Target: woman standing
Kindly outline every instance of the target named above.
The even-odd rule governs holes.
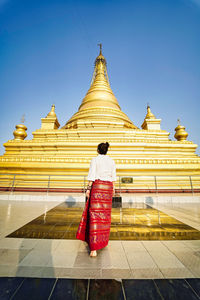
[[[90,256],[94,257],[98,255],[96,251],[108,245],[110,231],[111,219],[112,198],[114,191],[114,181],[116,181],[116,170],[115,163],[107,154],[106,156],[109,147],[109,143],[105,142],[98,145],[97,149],[98,155],[92,159],[90,166],[88,177],[88,184],[86,194],[87,200],[80,223],[77,231],[76,238],[87,242],[91,251]]]

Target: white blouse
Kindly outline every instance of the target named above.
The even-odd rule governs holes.
[[[89,182],[90,181],[94,181],[97,179],[99,179],[105,181],[116,181],[116,168],[114,160],[107,155],[98,154],[98,156],[93,158],[91,161],[90,166],[88,177]]]

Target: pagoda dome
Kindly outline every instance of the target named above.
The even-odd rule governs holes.
[[[185,127],[180,124],[180,120],[178,118],[178,124],[176,128],[175,129],[175,133],[174,137],[178,140],[176,141],[185,141],[187,139],[188,135],[189,134],[185,131]]]

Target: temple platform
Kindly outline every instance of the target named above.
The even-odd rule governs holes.
[[[0,294],[0,299],[28,299],[27,291],[31,289],[34,296],[30,299],[64,299],[65,293],[76,295],[68,299],[111,299],[170,299],[199,299],[200,257],[200,202],[185,201],[173,202],[168,201],[164,202],[145,201],[141,202],[125,201],[121,207],[114,207],[112,211],[112,218],[111,237],[107,247],[98,251],[97,258],[90,258],[88,254],[89,250],[85,243],[75,239],[75,232],[85,203],[72,194],[69,202],[65,202],[62,197],[57,201],[49,201],[45,200],[41,201],[24,200],[18,201],[6,199],[0,201],[0,286],[1,293],[6,292],[5,297]],[[40,297],[42,289],[44,291],[43,298]]]

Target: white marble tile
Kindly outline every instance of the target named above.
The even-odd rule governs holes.
[[[194,251],[200,251],[200,240],[187,240],[182,242],[188,247]]]
[[[46,266],[48,262],[49,262],[52,257],[52,254],[50,252],[38,250],[32,250],[29,254],[25,256],[25,258],[18,264],[21,266]]]
[[[17,237],[16,239],[10,238],[4,238],[0,240],[0,249],[18,249],[20,248],[22,243],[24,239],[22,238],[18,239]]]
[[[176,256],[189,271],[196,277],[200,277],[200,252],[196,252],[194,251],[193,253],[189,252],[174,251],[174,253]]]
[[[64,278],[63,273],[62,275],[61,270],[70,270],[70,273],[68,273],[68,277],[66,276],[68,278],[70,278],[71,271],[71,267],[70,269],[61,268],[53,267],[44,267],[42,270],[42,272],[40,276],[42,278],[60,278],[58,277]]]
[[[132,278],[135,279],[160,279],[164,278],[163,274],[161,272],[158,268],[140,268],[138,269],[134,269],[130,270],[132,271]]]
[[[73,253],[79,251],[80,251],[80,245],[81,245],[84,243],[79,240],[60,240],[60,242],[56,248],[55,250],[57,254],[57,252],[63,253],[61,252],[66,253]]]
[[[109,250],[106,250],[102,251],[100,255],[99,255],[101,259],[101,264],[103,269],[108,269],[112,268],[117,269],[129,269],[130,267],[128,263],[128,262],[127,258],[123,250],[114,252],[115,251],[111,252]]]
[[[1,263],[0,268],[0,277],[8,277],[15,276],[15,274],[17,269],[16,265],[5,265]]]
[[[124,251],[123,249],[122,242],[120,241],[109,241],[108,246],[103,249],[102,250],[102,251],[107,250],[110,252],[115,252]]]
[[[101,279],[102,277],[102,270],[97,268],[98,269],[94,268],[73,268],[71,271],[70,278],[81,279]],[[59,273],[59,276],[63,278],[64,277],[69,278],[68,275],[68,271],[65,272],[64,270]]]
[[[34,250],[39,250],[44,251],[51,252],[55,251],[61,242],[61,240],[59,239],[55,240],[57,239],[38,239],[37,242],[34,247]]]
[[[69,268],[73,267],[75,260],[77,256],[77,253],[65,252],[67,253],[59,252],[54,252],[52,256],[49,259],[48,264],[47,262],[46,267],[60,267]]]
[[[142,241],[143,246],[144,246],[147,251],[167,251],[167,247],[161,242],[163,241]]]
[[[81,241],[80,246],[79,244],[78,251],[81,252],[85,252],[89,253],[90,251],[88,244],[85,242]]]
[[[78,252],[73,265],[73,268],[88,269],[101,269],[102,263],[101,256],[99,255],[96,257],[90,257],[88,253],[84,251],[80,252]]]
[[[186,268],[161,268],[160,270],[162,273],[165,279],[166,278],[172,278],[176,279],[181,278],[193,278],[195,277],[194,274],[193,274]]]
[[[132,274],[130,269],[102,269],[102,279],[130,279],[132,278]]]
[[[171,252],[176,251],[192,252],[192,249],[185,244],[184,241],[162,241],[162,242]]]
[[[122,243],[125,253],[134,253],[140,251],[138,252],[145,251],[146,251],[146,249],[141,241],[122,241]]]
[[[129,253],[131,252],[127,253],[126,254],[130,268],[133,269],[150,269],[157,268],[157,266],[155,262],[152,258],[150,254],[146,251],[140,251],[142,252]]]
[[[0,249],[0,263],[3,265],[19,265],[22,260],[29,254],[31,250],[27,249],[23,250],[13,249]]]
[[[175,267],[177,268],[181,268],[185,267],[183,265],[177,257],[165,247],[158,249],[160,248],[156,248],[156,244],[154,249],[152,243],[150,247],[149,248],[147,244],[145,244],[145,247],[152,258],[156,264],[159,268],[171,268]]]
[[[34,248],[38,241],[33,239],[14,238],[13,238],[4,238],[0,240],[0,249],[30,249]]]
[[[18,266],[18,268],[16,268],[14,276],[19,277],[38,277],[40,278],[42,274],[43,270],[43,267],[37,266],[36,267],[32,266],[31,267],[29,266]]]

